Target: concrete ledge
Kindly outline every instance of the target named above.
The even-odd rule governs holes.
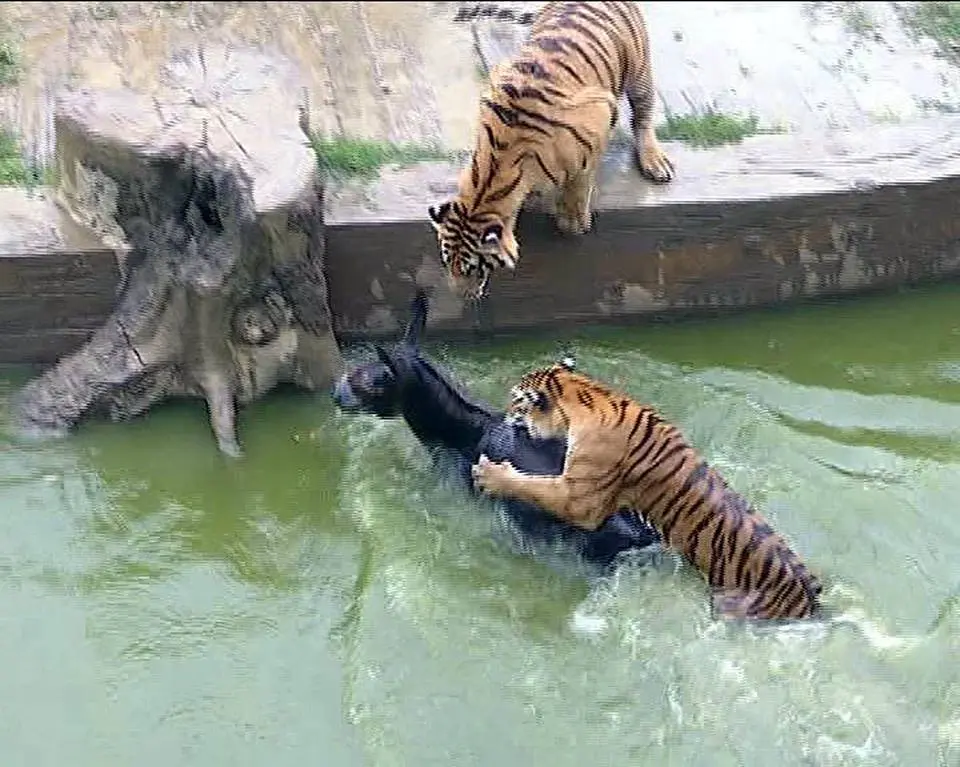
[[[913,37],[895,3],[869,3],[870,35],[851,29],[839,4],[755,3],[646,4],[658,91],[656,119],[714,108],[725,114],[755,114],[764,126],[781,125],[809,133],[749,138],[740,146],[703,151],[671,146],[680,177],[666,188],[642,182],[621,150],[613,152],[604,170],[596,230],[580,240],[562,240],[540,206],[531,204],[520,225],[523,251],[518,273],[496,278],[490,299],[479,307],[465,306],[445,288],[432,233],[425,222],[426,205],[451,193],[459,167],[443,164],[385,172],[375,185],[357,184],[327,195],[327,275],[335,329],[342,339],[392,334],[404,318],[413,283],[437,286],[431,322],[437,335],[546,328],[564,322],[631,322],[655,315],[673,316],[860,291],[957,273],[955,186],[960,164],[959,118],[934,116],[912,124],[880,125],[876,123],[956,110],[960,70],[938,54],[933,40]],[[455,21],[461,4],[399,3],[209,4],[204,13],[151,15],[145,6],[100,24],[62,14],[58,22],[83,33],[61,36],[58,55],[50,56],[50,7],[34,17],[24,10],[24,77],[10,100],[9,122],[22,128],[31,156],[52,155],[54,95],[65,83],[67,60],[80,88],[134,87],[153,93],[169,51],[196,44],[252,43],[290,58],[306,78],[300,115],[318,133],[461,149],[469,145],[485,71],[514,52],[530,28],[496,20]],[[49,363],[78,347],[115,297],[119,274],[108,247],[58,210],[51,199],[0,188],[0,255],[0,261],[20,260],[0,277],[5,294],[0,324],[0,361]],[[75,256],[88,258],[95,277],[69,271]],[[517,10],[531,11],[538,3],[510,3]],[[855,128],[854,133],[831,132],[836,124]],[[284,36],[262,34],[283,26]],[[118,53],[119,37],[132,42]]]
[[[559,323],[620,319],[762,305],[804,297],[826,296],[960,274],[960,117],[940,118],[826,135],[760,135],[735,146],[705,151],[669,145],[679,176],[670,186],[646,184],[632,167],[626,147],[614,148],[603,168],[595,230],[582,238],[565,238],[556,233],[541,201],[530,205],[520,219],[521,261],[515,274],[494,277],[489,298],[478,308],[464,303],[447,290],[439,264],[434,236],[425,220],[425,206],[453,192],[458,166],[441,163],[385,171],[375,183],[348,187],[328,195],[326,212],[328,281],[336,331],[344,340],[393,334],[403,320],[413,283],[436,289],[431,324],[438,333],[487,332],[554,327]]]
[[[51,362],[79,347],[112,312],[119,275],[115,251],[105,250],[54,252],[43,255],[1,255],[0,261],[0,364],[38,364]]]
[[[0,350],[0,364],[47,364],[79,348],[112,312],[120,276],[118,251],[104,246],[92,235],[62,213],[49,192],[30,193],[20,189],[0,189]]]
[[[533,200],[520,218],[521,260],[516,274],[495,277],[489,298],[477,307],[462,301],[447,290],[432,231],[424,219],[426,206],[453,193],[459,166],[442,162],[384,170],[378,180],[330,190],[326,196],[326,268],[334,331],[344,341],[393,335],[404,322],[414,283],[435,290],[430,323],[435,336],[483,335],[550,328],[576,323],[625,322],[759,306],[798,299],[853,293],[960,274],[960,117],[944,117],[915,123],[815,136],[783,135],[754,137],[737,146],[704,151],[670,145],[680,175],[670,186],[652,186],[638,177],[625,147],[615,147],[604,164],[595,230],[582,238],[566,238],[556,233],[545,201]],[[0,242],[0,270],[0,363],[49,363],[80,346],[109,314],[120,281],[118,253],[99,244],[46,197],[27,198],[21,190],[0,190],[6,236]]]

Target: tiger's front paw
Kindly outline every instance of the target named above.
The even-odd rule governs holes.
[[[476,491],[490,495],[500,495],[505,492],[509,476],[516,471],[510,462],[493,462],[483,453],[478,459],[477,463],[472,466],[471,471]]]
[[[639,167],[643,176],[657,183],[668,183],[675,177],[675,169],[672,161],[657,143],[648,143],[638,149],[637,156]]]
[[[556,221],[557,228],[561,234],[571,236],[580,236],[589,232],[592,227],[592,216],[582,217],[573,217],[557,214]]]
[[[712,605],[714,617],[721,620],[743,620],[755,617],[755,609],[759,602],[761,596],[758,592],[732,588],[716,589],[712,595]]]

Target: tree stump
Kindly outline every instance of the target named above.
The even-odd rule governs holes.
[[[234,456],[240,452],[235,425],[235,408],[259,397],[283,381],[311,389],[327,386],[343,365],[330,322],[323,265],[324,248],[322,191],[316,159],[303,127],[299,75],[284,59],[230,47],[186,51],[171,58],[155,93],[68,91],[58,100],[55,125],[61,175],[60,202],[74,218],[123,254],[116,311],[83,347],[19,391],[14,404],[20,421],[29,431],[65,431],[88,417],[132,418],[169,396],[204,397],[219,449]]]

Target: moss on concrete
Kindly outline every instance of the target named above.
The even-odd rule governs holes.
[[[2,20],[0,18],[0,87],[16,85],[19,81],[22,70],[22,63],[19,49],[10,34],[4,27]]]
[[[57,181],[56,168],[47,168],[36,166],[24,161],[19,141],[15,133],[7,129],[0,128],[0,186],[22,186],[55,185]]]
[[[918,36],[925,36],[935,41],[944,55],[956,61],[960,61],[960,2],[918,2],[909,7],[901,9],[901,16],[906,27]]]
[[[329,177],[338,178],[374,178],[382,166],[394,164],[401,165],[412,165],[420,162],[453,159],[454,155],[437,147],[411,144],[396,144],[346,137],[338,137],[328,138],[316,136],[311,141],[322,171]]]
[[[732,115],[712,110],[703,112],[680,115],[668,115],[666,122],[657,128],[657,137],[663,141],[681,141],[695,147],[706,148],[739,143],[746,137],[763,133],[780,133],[785,131],[779,127],[760,128],[758,117],[752,115],[746,116]]]

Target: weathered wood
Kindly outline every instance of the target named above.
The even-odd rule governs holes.
[[[14,403],[18,421],[28,428],[65,430],[87,417],[106,414],[115,419],[134,417],[167,397],[204,397],[219,448],[237,454],[236,410],[286,381],[308,388],[325,388],[339,371],[341,360],[326,309],[322,196],[316,158],[298,123],[299,73],[286,60],[236,46],[198,47],[174,53],[164,73],[162,92],[149,95],[130,90],[77,90],[62,94],[55,119],[61,172],[60,200],[73,219],[123,256],[121,286],[115,308],[83,347],[19,391]],[[27,311],[10,314],[23,327],[32,321]]]
[[[488,297],[478,309],[451,295],[441,272],[434,236],[425,220],[425,206],[454,190],[457,166],[442,163],[387,171],[372,186],[345,190],[327,201],[328,274],[335,327],[343,338],[396,333],[414,282],[435,289],[438,301],[430,322],[437,332],[552,327],[558,323],[748,306],[807,296],[822,296],[960,273],[960,118],[942,117],[907,126],[886,126],[821,136],[780,135],[756,137],[738,145],[708,152],[670,146],[680,175],[671,185],[655,186],[640,179],[623,147],[610,155],[601,174],[597,221],[593,232],[581,238],[562,238],[544,213],[526,209],[520,220],[521,259],[516,273],[495,276]]]

